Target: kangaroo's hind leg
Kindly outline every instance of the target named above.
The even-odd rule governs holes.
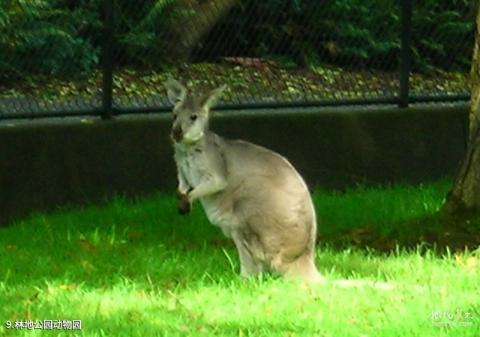
[[[314,261],[314,257],[312,253],[306,252],[292,261],[290,261],[285,263],[279,268],[281,272],[285,277],[290,278],[297,279],[301,279],[308,282],[322,282],[324,279],[318,271],[315,265]]]
[[[239,254],[240,264],[241,269],[240,274],[241,276],[246,277],[262,274],[264,271],[264,265],[261,257],[263,253],[261,249],[261,246],[255,236],[249,235],[245,231],[237,230],[232,233],[232,238],[235,244]]]

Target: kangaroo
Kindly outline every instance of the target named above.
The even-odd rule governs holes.
[[[179,213],[184,214],[190,212],[192,203],[199,199],[210,222],[220,227],[224,234],[232,239],[238,251],[240,262],[240,275],[245,277],[269,272],[282,275],[289,278],[299,278],[309,281],[322,279],[314,263],[316,228],[316,216],[310,194],[303,179],[287,159],[269,149],[241,140],[228,140],[209,130],[209,111],[227,86],[223,86],[201,95],[192,95],[179,81],[169,78],[165,84],[169,100],[173,105],[173,123],[170,136],[173,142],[175,163],[177,167],[178,183]]]

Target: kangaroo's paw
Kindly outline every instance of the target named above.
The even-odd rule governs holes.
[[[184,215],[190,213],[192,208],[192,205],[188,197],[188,194],[186,193],[177,192],[178,204],[178,213]]]

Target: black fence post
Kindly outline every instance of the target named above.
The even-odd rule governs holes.
[[[409,103],[410,76],[411,66],[411,42],[412,20],[412,0],[400,0],[401,6],[401,40],[400,63],[400,74],[399,104],[398,102],[399,107],[408,107]]]
[[[102,110],[101,115],[102,119],[111,119],[113,115],[113,94],[112,96],[113,88],[113,0],[104,0],[103,3],[104,6],[103,11],[104,16],[103,23],[103,39],[102,62]]]

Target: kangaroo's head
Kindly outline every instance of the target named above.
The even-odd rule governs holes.
[[[226,87],[225,85],[211,91],[205,94],[197,95],[193,95],[179,82],[170,77],[165,84],[169,100],[174,106],[173,111],[174,119],[171,134],[171,138],[175,143],[190,144],[194,144],[201,140],[205,132],[208,128],[208,121],[210,108],[217,100]]]

